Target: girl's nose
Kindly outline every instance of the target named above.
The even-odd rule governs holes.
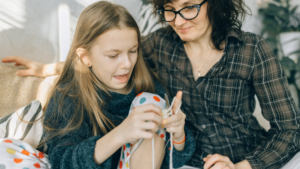
[[[121,58],[123,58],[121,62],[122,62],[122,66],[121,69],[127,69],[131,67],[131,62],[129,57],[127,53],[126,55],[123,55],[125,56]]]

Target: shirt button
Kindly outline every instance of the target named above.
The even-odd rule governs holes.
[[[206,125],[204,125],[200,126],[204,129],[206,128]]]

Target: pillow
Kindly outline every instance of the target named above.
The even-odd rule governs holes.
[[[155,16],[153,12],[153,5],[147,0],[142,0],[139,13],[138,20],[138,24],[141,31],[142,36],[146,36],[148,34],[155,31],[156,30],[162,27],[162,23],[161,25],[158,21],[158,16]]]
[[[15,112],[1,118],[0,119],[0,139],[3,138],[9,138],[21,140],[29,144],[34,148],[37,148],[38,144],[40,143],[43,132],[42,120],[41,119],[43,116],[43,112],[41,104],[38,100],[34,100],[29,104],[20,109]]]

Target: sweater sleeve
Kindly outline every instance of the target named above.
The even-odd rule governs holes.
[[[193,155],[195,151],[196,147],[196,143],[194,138],[192,134],[188,128],[186,127],[184,127],[186,138],[185,142],[185,146],[183,150],[181,151],[177,151],[174,147],[173,152],[173,168],[179,168],[186,164],[191,158]],[[169,166],[170,158],[170,152],[169,148],[171,147],[170,141],[168,141],[170,138],[169,132],[166,136],[167,143],[166,148],[165,159],[164,157],[163,163],[164,165]]]
[[[44,132],[48,149],[49,160],[53,169],[68,169],[72,168],[101,169],[110,169],[112,164],[112,157],[110,157],[100,165],[96,164],[94,158],[94,151],[96,142],[102,137],[100,136],[92,136],[91,126],[87,118],[85,118],[79,128],[72,131],[62,136],[55,136],[56,132]],[[55,99],[51,98],[45,113],[46,113],[44,121],[46,125],[56,129],[61,129],[65,127],[68,123],[67,119],[69,119],[72,117],[74,110],[74,103],[71,98],[66,96],[63,100],[63,110],[58,110],[59,94]],[[57,123],[52,120],[52,119],[56,119]],[[61,112],[64,115],[60,115]]]

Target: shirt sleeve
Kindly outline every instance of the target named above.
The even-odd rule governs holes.
[[[94,154],[96,142],[102,137],[100,136],[91,136],[91,127],[87,120],[83,120],[81,126],[77,129],[72,131],[65,135],[61,136],[57,136],[53,137],[56,132],[51,132],[45,133],[45,139],[50,138],[46,142],[48,149],[49,160],[53,169],[66,169],[75,168],[98,169],[111,169],[112,161],[112,157],[110,157],[100,165],[96,164],[94,158]],[[45,117],[44,121],[46,125],[52,124],[54,125],[49,125],[54,128],[61,129],[65,127],[68,123],[67,119],[73,116],[70,114],[74,111],[74,107],[72,103],[72,99],[67,97],[64,100],[65,105],[64,106],[64,117],[58,117],[58,123],[48,122],[49,117],[58,113],[58,102],[55,103],[53,97],[50,101],[47,108]]]
[[[261,38],[256,47],[255,62],[255,67],[253,73],[253,83],[256,95],[257,95],[262,112],[262,116],[270,122],[271,127],[267,134],[266,140],[262,141],[262,145],[258,147],[246,157],[253,169],[260,169],[265,168],[272,169],[279,168],[289,161],[299,150],[300,139],[299,130],[299,120],[300,116],[298,108],[297,108],[293,99],[283,70],[279,62],[276,57],[274,57],[273,53],[266,42]]]
[[[191,158],[193,155],[195,151],[196,147],[196,143],[194,138],[192,134],[187,127],[184,127],[186,138],[185,142],[185,146],[183,150],[181,151],[177,151],[174,147],[173,152],[173,168],[179,168],[186,164]],[[163,164],[167,166],[169,166],[170,160],[170,152],[169,148],[171,147],[170,141],[168,141],[170,138],[169,132],[166,136],[166,140],[167,140],[165,157],[163,161]]]

